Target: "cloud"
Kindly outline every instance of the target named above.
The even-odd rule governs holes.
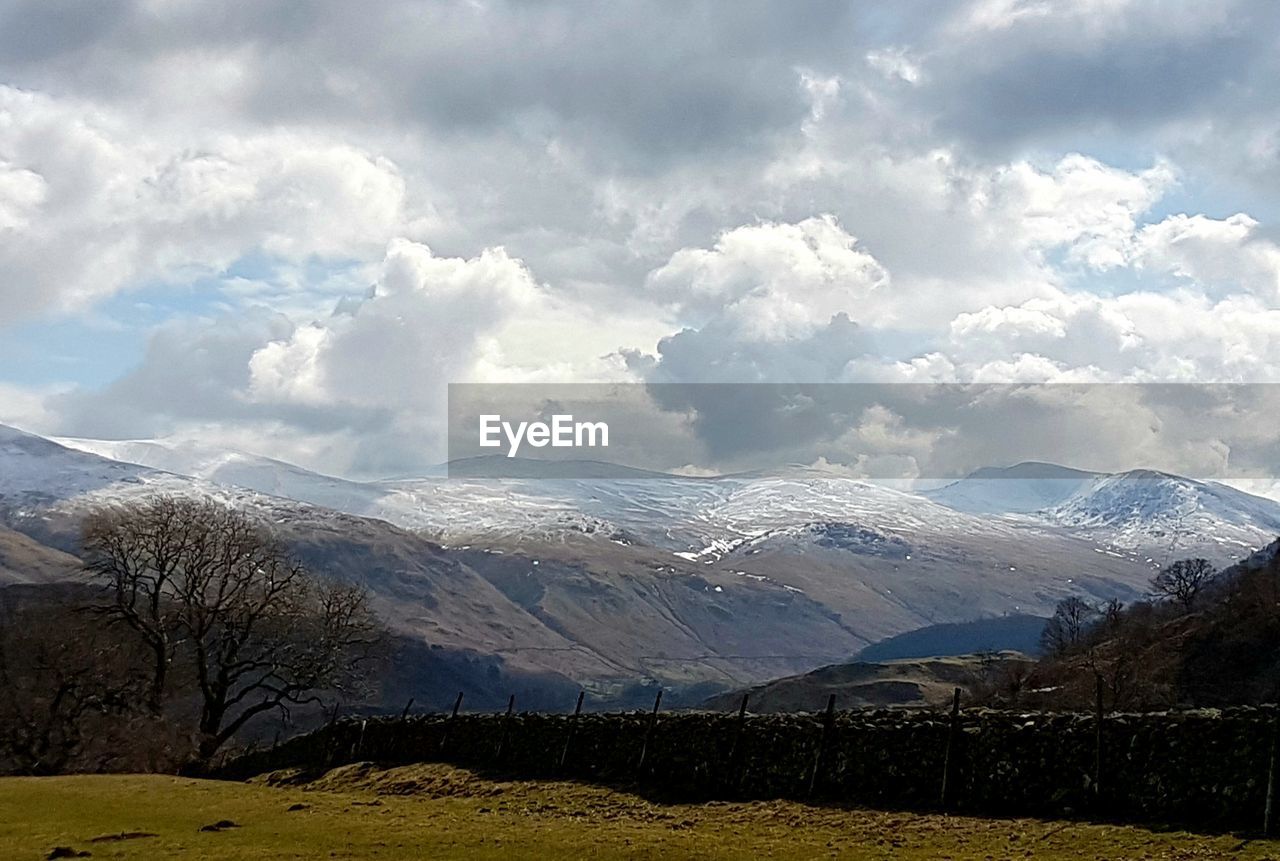
[[[118,1],[80,7],[0,0],[0,333],[42,316],[70,326],[94,313],[148,343],[140,364],[97,392],[78,386],[74,369],[56,390],[27,391],[0,373],[12,411],[74,435],[196,432],[357,472],[404,471],[433,458],[448,381],[1271,380],[1280,268],[1273,192],[1280,190],[1275,79],[1280,12],[1267,1],[1192,5],[1166,1],[947,0],[876,9],[842,2],[737,4],[639,2],[582,14],[571,2],[389,2],[353,15],[348,4],[265,2],[232,6]],[[118,295],[133,291],[147,302],[146,323]],[[86,323],[82,367],[97,346]]]
[[[1266,301],[1280,300],[1280,245],[1258,234],[1258,221],[1243,213],[1238,213],[1225,219],[1213,219],[1200,214],[1194,215],[1179,214],[1144,227],[1137,236],[1133,255],[1136,265],[1162,269],[1218,294],[1251,293]]]
[[[598,157],[642,173],[663,160],[729,147],[750,146],[797,119],[806,108],[792,88],[790,70],[805,59],[834,61],[860,40],[854,12],[846,3],[818,0],[799,16],[783,4],[747,4],[728,14],[713,1],[672,5],[655,0],[598,9],[586,16],[572,3],[529,4],[507,0],[480,3],[390,2],[352,14],[348,5],[330,0],[305,6],[269,0],[235,8],[139,2],[120,2],[70,23],[53,22],[27,4],[14,4],[0,49],[3,71],[47,86],[66,82],[106,98],[160,98],[162,106],[188,113],[192,97],[268,122],[407,125],[453,133],[486,135],[518,125],[592,139]],[[45,18],[46,33],[30,34],[38,15]]]
[[[1250,89],[1274,73],[1277,7],[1264,1],[1189,5],[1170,1],[1069,3],[998,0],[966,5],[946,26],[926,68],[946,68],[948,74],[930,76],[937,84],[923,97],[940,109],[942,126],[985,146],[1007,151],[1009,145],[1080,132],[1153,131],[1206,115],[1225,102],[1234,110],[1267,97]]]
[[[399,238],[389,245],[373,295],[348,312],[297,328],[288,339],[275,341],[255,351],[249,362],[248,396],[256,401],[382,408],[400,404],[407,408],[439,405],[441,381],[456,381],[469,373],[480,355],[483,341],[513,316],[521,315],[542,299],[542,290],[525,267],[500,249],[488,249],[473,259],[439,258],[423,245]]]
[[[764,224],[736,228],[721,235],[712,249],[682,249],[646,279],[649,291],[673,304],[682,318],[703,325],[713,319],[721,330],[749,341],[777,341],[806,336],[830,321],[836,314],[847,313],[863,303],[872,292],[888,288],[888,274],[870,254],[856,247],[856,239],[844,231],[832,216],[810,218],[796,224]]]
[[[129,125],[128,119],[86,103],[0,86],[0,227],[6,239],[0,247],[0,313],[10,320],[46,309],[82,308],[96,299],[152,282],[187,283],[200,276],[220,273],[245,256],[257,253],[300,263],[314,256],[344,261],[383,246],[400,221],[405,189],[396,167],[384,158],[296,131],[263,131],[248,135],[211,135],[180,141]]]

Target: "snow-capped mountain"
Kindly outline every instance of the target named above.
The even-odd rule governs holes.
[[[486,478],[433,476],[364,482],[342,480],[255,455],[167,441],[51,440],[0,426],[0,524],[59,551],[75,552],[74,520],[89,507],[159,492],[208,494],[268,516],[311,564],[365,582],[398,632],[433,644],[495,656],[526,671],[554,671],[596,685],[648,676],[677,684],[740,684],[845,659],[869,643],[922,626],[1014,613],[1045,615],[1066,595],[1130,599],[1143,593],[1155,567],[1175,556],[1207,555],[1224,565],[1269,542],[1280,532],[1280,504],[1209,482],[1151,473],[1096,474],[1038,463],[984,471],[947,487],[921,494],[812,468],[723,477]],[[44,570],[66,570],[62,556],[51,557]]]
[[[386,492],[379,487],[320,474],[283,461],[234,450],[205,446],[188,441],[129,440],[120,441],[54,437],[51,441],[70,449],[118,462],[145,466],[153,470],[198,479],[218,485],[243,488],[274,496],[302,501],[352,513],[362,513]]]
[[[1044,519],[1082,534],[1102,538],[1114,546],[1136,548],[1166,545],[1171,552],[1191,549],[1211,555],[1213,546],[1221,547],[1231,559],[1280,533],[1280,506],[1271,500],[1258,497],[1212,482],[1205,482],[1148,470],[1094,477],[1067,498],[1041,512]]]
[[[1098,478],[1100,474],[1046,463],[1028,462],[1004,468],[990,467],[977,470],[963,479],[924,493],[932,500],[957,510],[978,514],[1035,513],[1059,504]]]
[[[128,488],[154,482],[158,485],[184,485],[190,483],[176,476],[167,476],[144,466],[72,450],[48,439],[0,425],[0,503],[9,508],[46,506],[102,491],[116,493]]]
[[[1227,562],[1280,534],[1280,503],[1219,484],[1148,471],[1102,474],[1042,463],[983,469],[944,487],[917,493],[815,469],[792,468],[772,473],[720,477],[487,478],[481,463],[465,478],[439,476],[360,482],[326,476],[275,459],[184,442],[63,439],[53,441],[8,429],[0,432],[5,474],[0,477],[0,497],[7,480],[49,499],[135,484],[156,489],[184,486],[183,478],[295,500],[356,515],[377,517],[451,544],[510,539],[554,541],[573,536],[594,536],[657,547],[704,563],[749,550],[771,539],[833,532],[813,540],[829,544],[860,529],[887,536],[962,534],[976,540],[1063,533],[1094,543],[1100,552],[1119,552],[1157,561],[1175,552],[1201,552]],[[65,449],[99,457],[81,461]]]

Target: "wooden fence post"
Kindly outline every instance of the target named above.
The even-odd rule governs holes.
[[[940,796],[940,805],[945,809],[950,799],[954,777],[953,771],[959,732],[959,720],[961,689],[956,687],[953,693],[953,699],[950,717],[950,723],[944,758],[944,764]]]
[[[822,759],[825,751],[829,745],[834,723],[834,715],[836,695],[832,693],[829,697],[825,713],[821,737],[814,759],[809,777],[806,795],[811,797],[814,790]]]
[[[636,768],[636,776],[638,780],[646,759],[647,749],[656,726],[657,717],[662,697],[662,691],[660,688],[656,695],[649,722],[643,739],[640,753]]]
[[[457,696],[449,719],[442,733],[438,751],[443,755],[449,735],[451,726],[457,717],[463,700],[463,691],[459,691]]]
[[[368,721],[366,719],[361,721],[358,736],[352,747],[351,756],[353,760],[359,757],[363,750],[363,743]]]
[[[500,735],[494,758],[496,762],[500,761],[503,749],[508,737],[510,721],[514,710],[515,698],[515,693],[510,695],[505,715],[503,719],[502,731]]]
[[[407,751],[409,747],[405,732],[402,726],[398,732],[394,731],[388,746],[388,753],[394,756],[398,756]],[[415,700],[410,696],[400,716],[400,723],[404,725]]]
[[[563,749],[558,764],[558,770],[563,770],[566,762],[570,746],[572,741],[577,720],[580,715],[585,695],[585,690],[580,690],[574,711],[571,717]]]

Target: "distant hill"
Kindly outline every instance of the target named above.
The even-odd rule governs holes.
[[[1026,462],[1008,467],[988,467],[977,470],[963,479],[925,493],[931,499],[960,511],[983,514],[1032,513],[1060,504],[1098,478],[1100,474],[1047,463]]]
[[[445,471],[450,478],[468,477],[475,478],[532,479],[564,478],[581,479],[638,479],[673,478],[669,474],[596,460],[512,458],[499,455],[488,455],[455,459],[445,464]]]
[[[969,655],[984,652],[1015,651],[1030,655],[1039,654],[1040,640],[1047,618],[1033,615],[1018,614],[964,622],[932,625],[888,638],[864,648],[857,656],[858,661],[876,662],[942,656]]]
[[[797,712],[817,712],[824,709],[831,694],[836,695],[836,708],[917,707],[941,706],[949,701],[956,686],[967,691],[982,685],[996,668],[1006,668],[1015,663],[1031,665],[1032,659],[1014,652],[1003,652],[993,659],[973,655],[881,662],[858,662],[828,666],[803,674],[782,678],[763,684],[720,694],[705,701],[703,708],[725,712],[739,707],[744,692],[748,695],[748,710],[754,713]]]
[[[80,572],[80,562],[75,557],[40,543],[31,538],[0,525],[0,587],[16,583],[46,583],[75,578]]]

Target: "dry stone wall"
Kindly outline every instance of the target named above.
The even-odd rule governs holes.
[[[389,764],[439,760],[511,776],[578,779],[626,785],[650,795],[672,799],[783,798],[830,800],[894,809],[939,809],[995,815],[1074,816],[1163,823],[1214,829],[1259,829],[1262,821],[1274,755],[1275,707],[1105,716],[1099,735],[1097,718],[1081,714],[1029,714],[964,709],[953,724],[949,714],[882,710],[838,712],[833,715],[750,715],[699,713],[550,715],[546,714],[427,716],[343,720],[270,749],[247,754],[223,767],[218,776],[238,778],[284,768],[322,769],[346,762],[369,760]]]

